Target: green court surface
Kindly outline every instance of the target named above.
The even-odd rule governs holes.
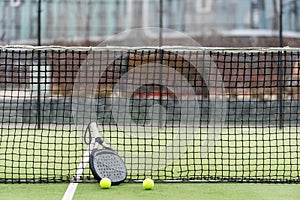
[[[83,200],[82,199],[123,200],[136,200],[140,199],[147,200],[180,200],[184,199],[199,200],[267,200],[300,200],[300,184],[272,184],[232,183],[156,183],[153,190],[144,190],[141,183],[124,183],[118,186],[114,186],[109,189],[101,189],[97,183],[80,183],[76,191],[73,199]],[[8,200],[12,199],[33,200],[54,200],[62,198],[68,185],[67,183],[52,183],[50,184],[0,184],[0,190],[1,192],[0,199],[4,199]]]

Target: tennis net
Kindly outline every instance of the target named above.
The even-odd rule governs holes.
[[[245,182],[300,182],[300,145],[299,124],[300,114],[299,71],[300,49],[280,48],[256,48],[250,49],[170,47],[64,47],[2,46],[0,53],[0,182],[36,182],[95,181],[88,167],[88,159],[92,150],[93,136],[85,130],[90,121],[96,121],[99,126],[100,134],[104,141],[122,157],[127,167],[127,181],[141,180],[147,177],[160,181],[222,181]]]

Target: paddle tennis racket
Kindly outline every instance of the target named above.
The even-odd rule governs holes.
[[[98,149],[98,145],[95,145],[94,148],[91,153],[89,162],[90,166],[90,169],[96,180],[100,181],[103,178],[109,178],[111,181],[112,185],[117,185],[124,181],[126,177],[127,173],[126,167],[124,162],[120,156],[111,148],[106,144],[100,136],[98,126],[96,122],[91,122],[88,126],[86,132],[89,131],[89,135],[90,137],[92,132],[93,133],[95,138],[95,143],[101,144],[100,145],[104,148],[102,149]],[[88,142],[92,142],[91,138]],[[86,140],[85,138],[85,142],[87,142]]]

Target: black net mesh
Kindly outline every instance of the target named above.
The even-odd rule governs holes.
[[[92,149],[93,134],[84,134],[87,123],[97,120],[100,135],[107,144],[118,153],[125,162],[127,170],[127,181],[141,180],[147,177],[163,181],[231,181],[254,182],[299,182],[300,172],[300,137],[298,133],[299,107],[299,71],[300,49],[237,49],[173,47],[154,48],[146,47],[135,48],[105,47],[90,48],[44,47],[0,47],[0,182],[50,182],[73,181],[95,181],[89,168],[88,159]]]

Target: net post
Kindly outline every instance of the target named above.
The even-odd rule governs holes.
[[[41,81],[40,82],[41,74],[41,52],[42,51],[38,50],[38,73],[37,82],[38,86],[37,101],[37,123],[38,129],[41,129],[41,85],[40,87]],[[37,25],[37,45],[40,46],[41,46],[41,0],[39,0],[38,3],[38,7],[37,11],[38,16]]]
[[[40,82],[41,74],[41,52],[42,51],[38,50],[38,70],[37,77],[38,75],[37,80],[37,91],[38,89],[37,94],[37,123],[38,129],[41,129],[41,85],[40,87],[41,81]]]
[[[279,59],[279,63],[278,78],[279,96],[279,129],[282,130],[284,125],[284,111],[283,94],[283,86],[284,88],[283,79],[283,60],[282,55],[283,57],[283,52],[281,51],[278,52]]]
[[[159,58],[159,64],[162,65],[163,65],[163,60],[164,52],[162,48],[161,48],[163,44],[163,1],[161,0],[159,2],[159,52],[158,50]],[[162,118],[162,111],[163,113],[161,106],[159,108],[159,126],[161,129],[163,125]],[[160,85],[159,88],[159,104],[162,105],[162,85]],[[162,80],[162,70],[160,67],[159,80]]]
[[[283,102],[283,65],[282,56],[283,52],[281,51],[279,51],[279,69],[278,74],[279,80],[278,79],[279,94],[279,127],[281,131],[283,128],[284,121],[283,108],[284,107]],[[279,5],[279,43],[279,47],[283,48],[283,2],[284,1],[280,0]]]
[[[37,9],[38,15],[38,17],[37,24],[38,22],[37,27],[37,45],[40,46],[41,46],[41,0],[39,0],[38,3],[38,11]]]
[[[280,0],[279,11],[279,42],[278,40],[279,44],[279,47],[283,47],[283,2],[284,1]]]
[[[162,45],[163,35],[162,36],[163,32],[162,34],[163,24],[163,1],[161,0],[159,2],[159,47],[163,46]]]
[[[159,110],[159,128],[162,128],[164,126],[162,118],[162,113],[163,111],[161,107],[162,103],[162,99],[163,91],[162,85],[160,82],[159,88],[159,105],[160,103]],[[158,52],[159,54],[159,64],[162,65],[163,65],[163,60],[164,52],[162,48],[161,49],[161,45]],[[161,81],[163,78],[162,69],[160,66],[159,79]]]

